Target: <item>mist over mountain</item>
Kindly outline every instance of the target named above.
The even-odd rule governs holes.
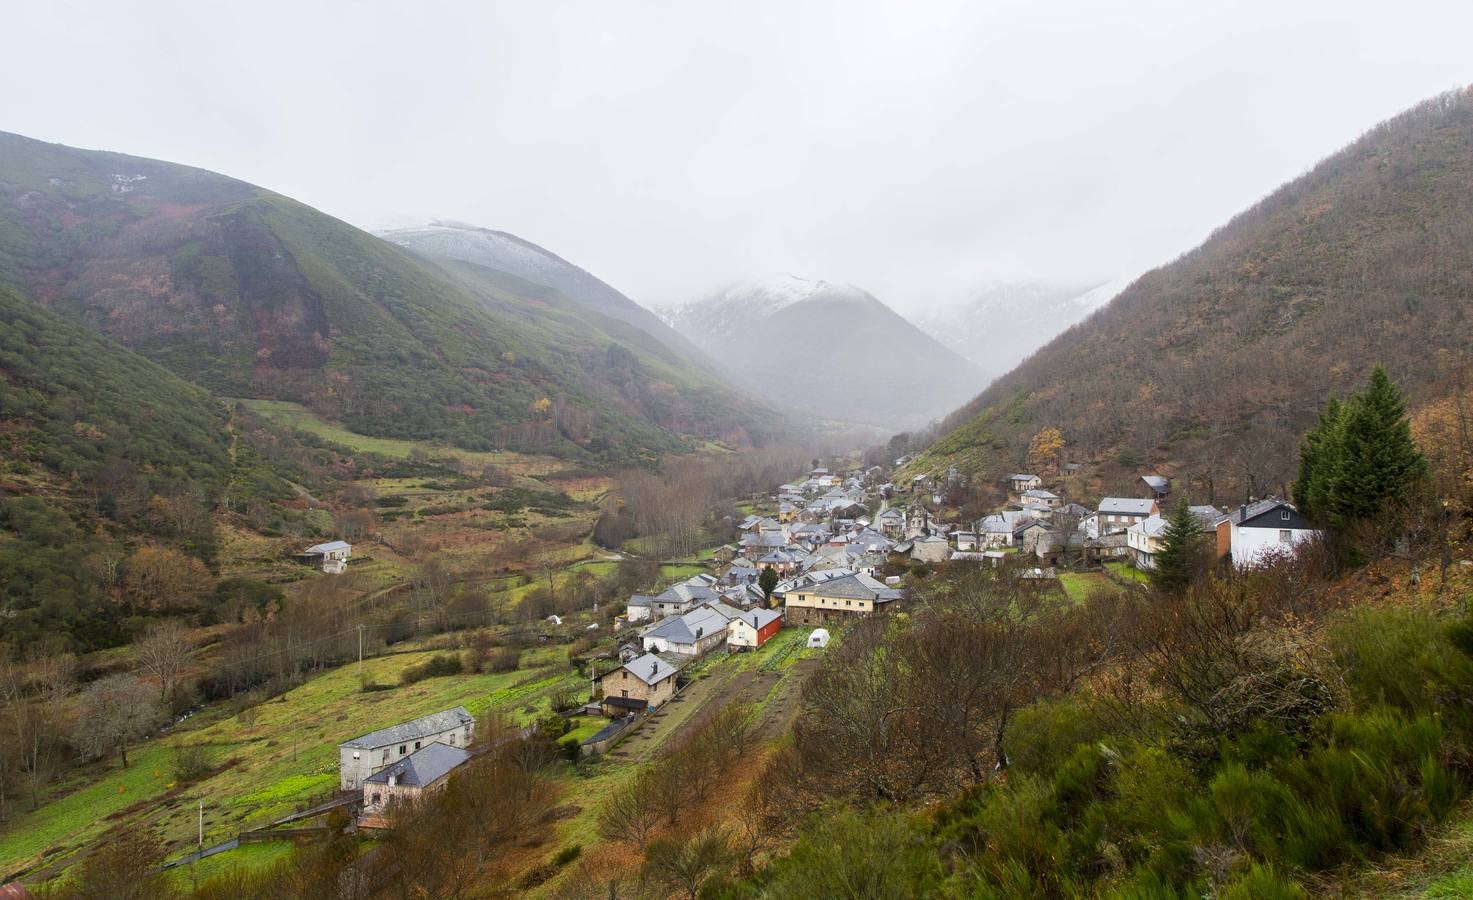
[[[1106,303],[1122,290],[1129,281],[1120,279],[1102,282],[1017,282],[996,284],[980,288],[953,302],[940,301],[928,303],[906,314],[919,328],[988,372],[1006,372],[1050,340]]]
[[[867,292],[856,286],[788,275],[779,275],[734,285],[701,300],[665,310],[665,320],[714,359],[737,382],[777,406],[823,418],[893,428],[911,428],[923,425],[987,383],[988,375],[971,362],[941,344]]]
[[[435,222],[428,225],[386,229],[376,232],[389,241],[427,256],[461,261],[504,273],[556,291],[579,305],[647,332],[680,356],[699,362],[702,357],[695,347],[652,312],[585,270],[544,248],[510,233],[459,223]]]

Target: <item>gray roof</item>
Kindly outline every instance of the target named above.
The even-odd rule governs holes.
[[[826,581],[806,589],[819,596],[831,598],[848,599],[864,599],[880,601],[894,599],[899,596],[899,591],[888,588],[871,577],[861,573],[848,575]]]
[[[651,653],[647,653],[621,666],[645,683],[652,686],[676,673],[680,667],[667,659]]]
[[[1050,491],[1040,488],[1026,490],[1022,496],[1027,498],[1044,499],[1059,499],[1058,495]]]
[[[433,742],[364,779],[367,783],[387,784],[391,775],[395,776],[398,784],[423,787],[433,784],[470,759],[467,750],[437,742]]]
[[[373,749],[384,746],[406,742],[446,732],[465,725],[474,723],[474,719],[462,705],[362,735],[341,744],[340,747],[359,749]]]
[[[1099,512],[1107,514],[1146,515],[1150,515],[1156,501],[1149,499],[1108,497],[1102,499],[1099,506]]]
[[[1015,473],[1009,475],[1008,478],[1011,481],[1027,481],[1038,477],[1037,475],[1029,473]]]
[[[705,605],[681,616],[668,618],[644,633],[642,637],[661,637],[675,643],[693,644],[699,639],[717,632],[724,632],[730,618]]]
[[[340,540],[336,540],[328,542],[321,543],[311,546],[303,554],[319,554],[343,550],[351,550],[351,545],[344,541]]]
[[[647,595],[637,594],[631,596],[628,602],[628,606],[633,607],[648,607],[652,605],[654,598]]]
[[[781,618],[780,611],[768,609],[755,609],[741,614],[741,620],[759,630],[775,620]]]
[[[1169,490],[1170,482],[1169,478],[1158,475],[1151,474],[1141,476],[1141,480],[1153,489],[1159,491]]]
[[[1237,525],[1256,517],[1280,506],[1288,506],[1293,509],[1292,505],[1281,499],[1271,497],[1232,509],[1225,517],[1233,524]]]

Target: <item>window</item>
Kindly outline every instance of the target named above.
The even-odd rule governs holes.
[[[415,740],[414,745],[416,751],[420,749],[421,749],[421,743],[420,741],[416,741]]]
[[[381,801],[381,794],[376,792],[371,795],[371,805],[378,805]]]
[[[360,752],[355,750],[352,754],[352,759],[357,760],[360,758]]]
[[[622,673],[622,678],[626,680],[629,676],[629,672],[625,669]]]
[[[1288,510],[1281,510],[1280,516],[1281,520],[1288,521],[1290,518],[1290,514]]]
[[[1279,541],[1282,543],[1287,543],[1291,542],[1292,536],[1292,531],[1285,529],[1283,530],[1279,530]]]
[[[628,698],[629,695],[628,690],[622,690],[620,695],[624,698]]]
[[[403,755],[406,753],[406,749],[407,745],[400,745],[398,749],[399,755]]]

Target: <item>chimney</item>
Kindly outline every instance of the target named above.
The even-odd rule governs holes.
[[[1245,503],[1240,505],[1239,516],[1239,525],[1246,519],[1247,504]]]
[[[397,782],[397,773],[391,772],[388,777],[388,786],[392,787],[396,786]]]
[[[658,661],[654,661],[652,664],[651,672],[652,678],[658,671]]]

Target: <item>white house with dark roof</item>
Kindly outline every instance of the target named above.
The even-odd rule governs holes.
[[[340,744],[340,790],[357,790],[370,775],[434,743],[460,748],[469,747],[473,740],[475,720],[463,706],[449,709],[362,735]]]
[[[1323,536],[1292,504],[1277,498],[1268,498],[1251,504],[1242,505],[1223,516],[1216,526],[1219,554],[1230,554],[1234,566],[1241,568],[1254,566],[1268,561],[1275,556],[1294,553],[1300,545]]]

